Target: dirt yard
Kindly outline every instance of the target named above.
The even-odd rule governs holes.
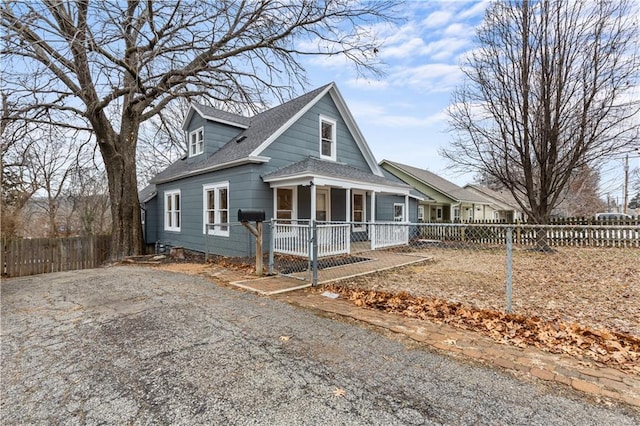
[[[583,326],[620,332],[640,337],[640,249],[611,249],[559,248],[555,253],[540,253],[522,250],[514,251],[513,266],[513,312],[522,315],[571,323],[576,322]],[[338,283],[345,287],[400,293],[405,292],[414,296],[438,298],[476,308],[504,311],[506,300],[505,283],[506,272],[504,251],[479,251],[434,249],[428,251],[433,260],[427,262],[349,279]]]

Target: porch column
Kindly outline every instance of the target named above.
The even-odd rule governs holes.
[[[375,222],[375,193],[376,195],[375,191],[371,191],[371,222]]]
[[[408,222],[410,217],[409,214],[409,196],[407,195],[405,195],[405,201],[404,216],[403,221]]]
[[[346,222],[351,222],[352,218],[350,214],[351,208],[351,189],[347,188],[345,192],[346,192],[346,200],[345,204],[346,208],[345,219]]]
[[[317,208],[316,203],[316,199],[317,195],[316,186],[312,180],[311,182],[311,191],[310,189],[311,195],[310,194],[311,200],[311,206],[310,217],[311,221],[315,221],[316,219],[316,210]]]
[[[272,189],[273,193],[273,216],[271,216],[275,219],[277,219],[277,188],[274,188]]]

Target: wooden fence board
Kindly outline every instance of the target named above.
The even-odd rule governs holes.
[[[102,236],[57,238],[21,239],[3,239],[0,248],[0,274],[4,277],[14,277],[61,271],[84,269],[97,267],[106,261],[110,255],[110,236],[106,235]]]

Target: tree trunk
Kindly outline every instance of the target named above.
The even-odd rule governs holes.
[[[112,226],[111,245],[111,260],[120,260],[127,256],[142,254],[143,245],[142,234],[141,212],[138,197],[136,167],[136,143],[139,126],[134,116],[129,119],[123,119],[120,135],[107,128],[96,130],[96,135],[101,151],[108,178],[111,207]]]

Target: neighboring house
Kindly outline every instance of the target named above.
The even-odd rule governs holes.
[[[501,190],[499,191],[493,190],[485,186],[474,184],[468,184],[463,188],[486,198],[491,203],[489,209],[490,219],[511,223],[518,220],[522,221],[524,217],[522,210],[513,196],[508,190]]]
[[[426,196],[418,205],[418,219],[422,222],[439,222],[485,220],[493,218],[493,211],[490,206],[490,202],[486,198],[459,186],[429,171],[411,166],[383,159],[379,165],[386,171],[414,188]]]
[[[387,221],[416,221],[418,195],[407,185],[397,179],[385,177],[335,84],[331,83],[250,118],[192,103],[183,125],[188,147],[187,155],[155,176],[141,198],[144,212],[145,237],[147,244],[159,243],[230,256],[246,256],[251,254],[249,231],[238,225],[237,213],[239,209],[265,210],[267,220],[274,218],[281,222],[294,224],[307,220],[353,222],[347,229],[366,235],[370,231],[366,222]]]

